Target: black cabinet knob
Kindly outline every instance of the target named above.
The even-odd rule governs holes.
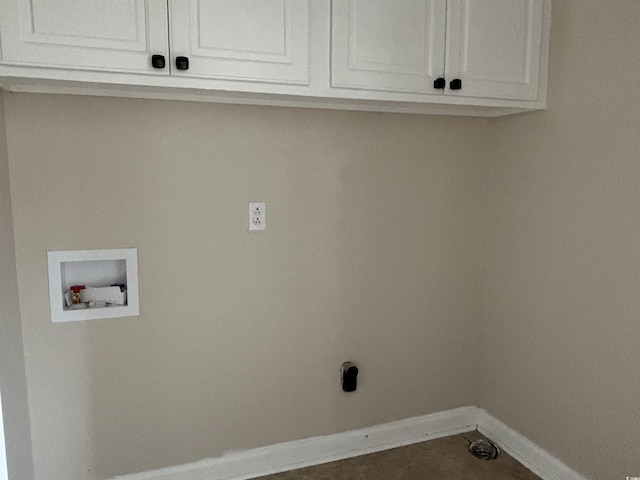
[[[188,70],[189,66],[189,61],[188,57],[182,56],[177,56],[176,59],[176,68],[179,70]]]
[[[162,55],[152,55],[151,61],[152,63],[153,68],[160,69],[166,68],[165,67],[165,57]]]
[[[444,78],[441,77],[434,80],[433,85],[434,89],[445,89],[446,83],[445,78]]]
[[[462,84],[461,79],[455,79],[450,82],[450,89],[453,90],[459,90],[462,88]]]

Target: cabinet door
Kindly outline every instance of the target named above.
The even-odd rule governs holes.
[[[332,86],[394,92],[425,93],[441,93],[433,85],[435,78],[444,76],[444,66],[446,11],[446,0],[332,0],[332,55],[331,80]]]
[[[527,100],[534,100],[538,99],[544,0],[448,0],[447,52],[447,81],[460,78],[462,87],[458,90],[446,90],[448,94],[475,97]]]
[[[166,0],[120,0],[116,2],[100,0],[1,0],[0,8],[1,56],[3,63],[24,65],[66,67],[77,69],[156,73],[168,75],[169,69],[153,69],[151,61],[151,54],[168,56],[167,11]]]
[[[170,13],[172,65],[172,74],[234,80],[300,84],[308,84],[309,30],[309,0],[170,0]],[[177,70],[175,60],[179,55],[189,58],[188,70]]]

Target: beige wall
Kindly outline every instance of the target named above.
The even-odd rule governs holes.
[[[485,214],[486,120],[82,97],[10,94],[5,98],[18,271],[37,479],[95,479],[194,461],[240,449],[337,432],[479,402],[477,326],[481,318],[482,260],[478,254]],[[139,248],[141,317],[52,325],[48,317],[46,250],[130,247]],[[339,390],[339,365],[350,359],[361,364],[359,392],[349,396]],[[267,200],[268,230],[259,234],[247,233],[248,201]]]
[[[7,152],[5,129],[4,98],[0,91],[0,385],[6,442],[7,466],[10,479],[30,479],[33,475],[33,466],[31,456],[31,448],[23,347],[16,276],[16,269]]]
[[[10,94],[5,99],[18,274],[36,479],[96,479],[216,456],[223,452],[340,431],[469,404],[480,405],[591,479],[613,480],[640,473],[639,291],[640,109],[640,2],[554,1],[548,111],[491,120],[282,109],[120,99]],[[51,325],[47,312],[46,250],[122,247],[139,247],[142,315],[134,318]],[[361,389],[351,397],[339,392],[337,369],[348,358],[362,366]],[[267,200],[269,225],[265,234],[247,234],[247,201]],[[7,176],[1,185],[3,248],[7,243]],[[11,266],[11,249],[1,258]],[[10,274],[1,285],[15,285]]]
[[[488,266],[483,344],[483,405],[492,413],[591,479],[613,480],[640,475],[640,323],[640,215],[640,2],[634,0],[610,2],[575,0],[554,1],[548,111],[540,113],[501,119],[495,125],[499,136],[491,174]]]

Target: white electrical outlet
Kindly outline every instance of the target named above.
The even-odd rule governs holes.
[[[266,230],[266,202],[249,202],[249,231],[261,231]]]

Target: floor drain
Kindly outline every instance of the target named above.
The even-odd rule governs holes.
[[[487,460],[491,460],[497,458],[500,452],[499,448],[495,444],[488,440],[484,439],[480,439],[474,441],[469,444],[468,450],[471,454],[480,459]]]

